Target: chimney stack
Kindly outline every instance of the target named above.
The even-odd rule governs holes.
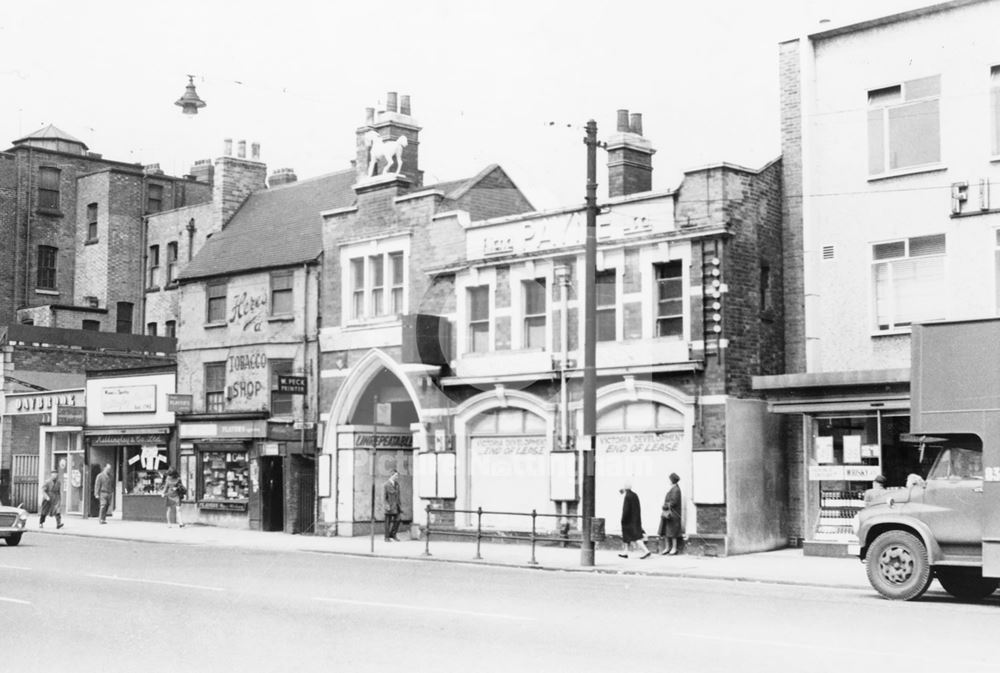
[[[255,161],[260,161],[260,142],[253,142],[251,145],[251,159]]]
[[[232,156],[232,139],[224,139],[225,155],[215,160],[212,176],[213,194],[213,214],[212,231],[217,230],[223,227],[251,193],[266,188],[267,167],[263,162],[246,160],[246,140],[239,140],[237,146],[237,156]]]
[[[246,140],[239,140],[237,146],[237,157],[242,159],[246,157]]]
[[[231,138],[225,138],[224,141],[224,156],[232,156],[232,150],[233,142]]]
[[[281,169],[276,169],[268,179],[268,187],[273,188],[282,185],[297,182],[297,176],[293,168],[279,168]]]
[[[406,143],[402,151],[402,173],[413,188],[420,188],[423,184],[423,173],[419,167],[419,133],[421,128],[411,116],[411,97],[407,93],[400,96],[397,92],[391,91],[387,93],[385,112],[377,112],[372,108],[365,108],[365,124],[356,130],[356,158],[354,164],[358,184],[367,181],[370,158],[370,149],[365,137],[368,131],[375,130],[383,141],[396,141],[405,136]],[[377,169],[381,171],[381,164]]]
[[[214,167],[211,159],[196,160],[189,173],[198,182],[211,185],[213,182]]]
[[[643,136],[642,119],[641,113],[631,113],[626,109],[618,109],[617,114],[617,123],[616,132],[607,141],[609,198],[613,198],[650,191],[652,187],[651,175],[652,171],[651,157],[655,152],[649,140]]]

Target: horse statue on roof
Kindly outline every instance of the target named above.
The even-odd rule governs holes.
[[[384,162],[380,175],[384,175],[389,172],[389,168],[394,164],[396,175],[401,173],[403,149],[408,145],[407,137],[402,135],[394,140],[385,140],[375,130],[371,129],[365,133],[364,137],[366,145],[369,149],[368,177],[374,177],[378,159]]]

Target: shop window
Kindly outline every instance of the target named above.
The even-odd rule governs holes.
[[[175,241],[167,243],[167,249],[166,284],[172,283],[176,278],[176,270],[178,259],[178,243]]]
[[[39,167],[39,179],[37,195],[39,208],[51,210],[59,210],[60,206],[60,181],[61,173],[60,169],[52,167]]]
[[[165,321],[165,325],[164,336],[171,338],[176,338],[176,321],[172,320],[167,320],[169,321]]]
[[[489,286],[485,285],[468,288],[467,292],[469,317],[468,346],[469,352],[478,353],[489,352],[489,339],[490,327]]]
[[[597,271],[595,279],[596,301],[595,319],[596,323],[596,337],[598,342],[605,341],[617,341],[617,274],[615,268],[602,271]]]
[[[226,281],[216,281],[208,284],[206,291],[207,293],[207,306],[206,319],[207,323],[212,324],[224,323],[226,318],[226,297],[227,285]]]
[[[164,189],[162,185],[154,184],[149,184],[147,187],[147,202],[146,213],[159,213],[163,208],[163,197]]]
[[[931,76],[876,90],[869,91],[868,126],[869,160],[869,173],[873,176],[900,169],[940,162],[940,119],[939,110],[940,88],[940,76]]]
[[[683,338],[683,288],[682,265],[679,260],[655,265],[655,274],[657,289],[657,300],[656,337]]]
[[[944,318],[947,298],[944,287],[945,275],[945,234],[918,237],[873,245],[873,278],[876,324],[877,331],[887,331],[909,326],[914,322]]]
[[[215,413],[224,411],[225,407],[225,362],[218,362],[216,363],[205,363],[204,368],[205,408],[207,413]]]
[[[160,256],[160,250],[159,245],[152,245],[149,247],[148,262],[148,276],[147,287],[156,287],[157,283],[157,278],[159,274]]]
[[[293,372],[293,361],[289,359],[287,360],[272,360],[269,362],[270,366],[270,411],[272,416],[291,416],[293,413],[293,395],[290,393],[281,393],[277,391],[279,375],[291,375]]]
[[[205,451],[200,454],[202,480],[198,489],[199,501],[204,502],[245,501],[249,495],[249,469],[246,451]]]
[[[540,278],[522,282],[522,292],[524,299],[524,347],[529,348],[544,348],[546,343],[546,282],[545,278]]]
[[[98,203],[91,203],[87,205],[87,242],[92,243],[98,240]]]
[[[126,494],[135,495],[154,495],[159,494],[162,488],[164,476],[167,465],[167,452],[166,447],[149,446],[143,447],[125,447],[125,471],[124,488]]]
[[[404,313],[404,261],[402,252],[397,252],[389,254],[390,266],[390,281],[391,285],[390,306],[390,314],[397,315]]]
[[[293,313],[293,271],[281,271],[271,273],[271,315],[288,315]]]
[[[42,245],[37,246],[37,281],[36,285],[37,289],[55,290],[57,279],[56,269],[58,248],[52,246]]]
[[[197,467],[196,454],[189,452],[183,452],[179,457],[179,472],[181,480],[188,491],[187,499],[197,500],[199,495],[197,489],[198,480],[197,477]]]
[[[134,305],[130,302],[117,302],[116,307],[116,333],[131,334],[133,330],[133,321]]]

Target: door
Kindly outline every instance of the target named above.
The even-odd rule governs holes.
[[[261,465],[261,526],[263,531],[284,531],[284,490],[282,457],[278,456],[260,457]]]
[[[295,456],[291,458],[295,474],[297,497],[297,515],[292,533],[313,533],[314,521],[315,493],[315,463],[311,457]]]
[[[982,537],[983,485],[982,452],[952,446],[942,452],[928,476],[925,493],[925,504],[929,506],[923,517],[939,543],[944,547],[951,545],[979,545]]]
[[[11,505],[23,504],[24,508],[31,512],[37,512],[39,503],[39,455],[35,454],[14,454],[12,465],[12,480]]]

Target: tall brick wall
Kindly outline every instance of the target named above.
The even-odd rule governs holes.
[[[501,168],[497,167],[479,181],[465,194],[454,202],[456,209],[468,211],[473,222],[507,215],[530,212],[533,208],[530,202]]]
[[[779,44],[779,71],[783,182],[785,191],[783,201],[784,269],[784,308],[786,348],[785,372],[790,373],[804,372],[806,368],[803,252],[802,116],[800,45],[798,39]]]
[[[16,305],[13,300],[17,295],[15,280],[16,270],[16,249],[18,245],[18,234],[20,223],[17,217],[17,163],[14,154],[0,153],[0,240],[5,241],[0,247],[0,325],[12,322]]]

